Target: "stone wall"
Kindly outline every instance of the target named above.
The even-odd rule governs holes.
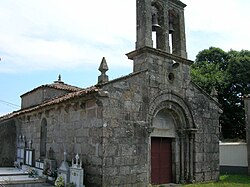
[[[21,134],[26,136],[27,141],[32,140],[36,159],[40,158],[40,133],[42,120],[46,118],[47,124],[47,145],[46,147],[47,153],[51,146],[54,152],[54,157],[57,161],[57,167],[63,159],[63,153],[65,149],[67,153],[67,159],[70,163],[72,158],[78,153],[83,162],[83,166],[85,170],[85,186],[101,186],[102,180],[102,114],[102,108],[97,105],[97,101],[94,97],[90,98],[86,97],[81,99],[71,100],[62,104],[41,109],[31,113],[27,113],[19,117],[19,125]]]
[[[20,133],[26,136],[27,140],[32,140],[36,159],[40,157],[40,132],[42,120],[47,119],[47,151],[51,147],[54,151],[54,156],[58,163],[63,159],[63,152],[66,148],[69,162],[77,152],[83,159],[83,164],[86,174],[85,186],[131,186],[144,187],[151,183],[151,165],[150,160],[151,138],[154,134],[153,120],[158,113],[165,109],[173,117],[175,124],[175,136],[173,150],[173,182],[178,183],[197,182],[217,180],[219,175],[219,104],[197,86],[191,82],[189,73],[190,61],[177,57],[173,57],[179,64],[178,68],[172,68],[172,56],[165,53],[150,49],[134,57],[136,72],[126,76],[98,86],[106,92],[105,96],[97,95],[88,95],[84,97],[77,97],[68,101],[27,113],[18,117]]]
[[[0,167],[12,167],[16,158],[16,129],[15,122],[14,120],[10,120],[3,123],[0,123]]]
[[[109,98],[102,100],[103,104],[103,118],[104,122],[103,135],[103,186],[107,187],[124,186],[131,186],[144,187],[148,185],[148,167],[149,163],[148,156],[148,147],[149,143],[148,134],[145,127],[146,108],[145,106],[148,101],[143,92],[144,83],[141,81],[145,79],[145,73],[134,75],[115,81],[103,86],[102,90],[107,90],[109,93]]]
[[[149,89],[148,94],[149,92],[150,103],[154,103],[157,99],[162,101],[158,101],[159,105],[164,102],[169,101],[178,105],[183,109],[186,120],[186,126],[177,127],[177,129],[186,129],[182,135],[185,139],[183,144],[193,150],[182,153],[187,157],[191,157],[193,153],[194,158],[190,158],[183,163],[187,165],[191,162],[193,162],[193,166],[187,167],[188,171],[183,172],[188,174],[182,179],[180,181],[184,180],[186,182],[192,182],[192,180],[197,182],[218,180],[219,174],[219,107],[218,103],[200,88],[191,82],[189,73],[190,71],[190,62],[186,60],[181,61],[177,59],[180,65],[177,69],[171,69],[171,60],[167,57],[156,55],[151,52],[151,58],[145,54],[145,59],[147,59],[150,68],[149,77],[149,81],[147,86]],[[194,138],[186,132],[193,129],[197,129],[193,133]],[[170,79],[169,74],[173,74],[174,78]],[[141,56],[140,55],[140,60],[145,62]],[[193,176],[191,179],[188,175]],[[179,182],[177,178],[175,182]]]
[[[103,143],[104,155],[104,186],[130,185],[133,186],[145,186],[151,182],[150,163],[150,140],[152,129],[152,121],[155,115],[164,108],[171,112],[176,118],[177,123],[176,130],[176,147],[174,151],[176,159],[174,162],[174,182],[178,183],[185,182],[200,182],[205,181],[218,180],[219,174],[219,104],[197,86],[190,81],[189,69],[190,61],[180,58],[180,66],[176,69],[171,68],[172,62],[168,54],[161,53],[160,56],[156,50],[148,49],[150,50],[133,57],[135,63],[134,67],[135,73],[124,78],[112,81],[102,86],[102,89],[109,92],[109,98],[103,100],[104,116],[104,138]],[[182,158],[178,158],[180,154]]]
[[[220,116],[218,105],[203,93],[196,86],[191,84],[189,93],[188,97],[193,115],[195,125],[197,126],[197,132],[195,135],[195,145],[194,150],[195,158],[194,162],[195,166],[195,176],[194,180],[197,182],[210,181],[215,181],[219,179],[219,114]]]
[[[124,78],[115,80],[103,86],[102,89],[109,92],[109,98],[103,101],[104,115],[103,144],[104,154],[104,174],[104,186],[124,186],[128,185],[135,186],[145,186],[151,182],[150,173],[150,135],[152,124],[152,120],[155,114],[165,107],[169,110],[174,110],[178,118],[185,118],[180,126],[176,127],[177,131],[184,131],[182,135],[184,139],[180,141],[185,148],[182,153],[178,148],[178,143],[175,152],[175,157],[181,154],[186,158],[181,161],[176,160],[174,164],[179,166],[182,161],[183,168],[176,168],[174,182],[200,182],[205,181],[218,180],[219,174],[219,111],[218,103],[190,81],[188,64],[181,63],[179,69],[171,69],[171,60],[155,55],[145,54],[145,60],[141,55],[137,66],[143,69],[150,69],[149,71],[135,72],[134,74]],[[174,79],[169,79],[169,73],[173,73]],[[179,109],[183,114],[178,113]]]
[[[27,108],[33,106],[38,105],[47,100],[64,95],[64,94],[68,93],[68,91],[56,89],[54,88],[44,87],[42,87],[29,93],[25,94],[21,96],[21,108]]]

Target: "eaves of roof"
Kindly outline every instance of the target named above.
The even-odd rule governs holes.
[[[0,117],[0,121],[4,121],[17,116],[23,114],[34,111],[40,109],[44,107],[50,106],[61,103],[74,98],[81,97],[94,93],[97,93],[101,90],[95,86],[84,89],[81,89],[81,90],[69,93],[60,97],[55,98],[45,102],[36,106],[30,107],[31,108],[22,109]]]
[[[126,79],[130,77],[135,76],[144,72],[147,72],[147,70],[143,70],[143,71],[136,72],[113,80],[110,80],[109,82],[101,84],[84,89],[68,85],[63,83],[63,85],[65,85],[65,87],[62,86],[62,83],[55,83],[51,84],[43,85],[32,90],[22,95],[21,97],[43,87],[47,87],[71,91],[71,92],[59,97],[55,98],[54,98],[36,106],[35,106],[28,108],[22,109],[0,117],[0,122],[17,116],[23,114],[37,110],[47,106],[49,106],[63,102],[74,98],[79,97],[85,96],[92,93],[96,93],[99,92],[101,96],[102,94],[106,95],[106,93],[102,92],[101,89],[102,86],[109,84]]]
[[[191,82],[192,84],[205,95],[208,97],[206,98],[208,98],[212,101],[216,103],[217,106],[221,109],[222,109],[222,105],[217,101],[210,95],[197,84],[192,81]]]

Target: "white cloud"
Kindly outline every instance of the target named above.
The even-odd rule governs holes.
[[[226,51],[231,49],[231,48],[236,50],[247,49],[249,50],[250,46],[250,37],[249,33],[250,29],[250,23],[249,25],[250,15],[249,10],[250,4],[249,0],[195,0],[184,0],[182,1],[188,5],[185,12],[186,16],[186,21],[188,48],[192,53],[192,57],[200,51],[213,45],[221,48]],[[202,33],[208,37],[202,38],[196,33]],[[197,45],[201,47],[198,50]],[[195,41],[199,43],[191,43]],[[197,39],[203,39],[198,41]]]
[[[125,57],[125,53],[132,51],[134,47],[136,35],[136,13],[135,15],[136,4],[136,0],[108,0],[106,1],[96,0],[0,0],[0,21],[1,25],[0,34],[0,56],[2,60],[0,63],[0,78],[2,89],[0,99],[19,104],[18,95],[22,94],[39,84],[45,83],[55,76],[64,71],[63,80],[67,83],[82,85],[88,85],[95,84],[98,74],[97,70],[103,56],[106,57],[110,70],[108,73],[111,79],[127,71],[132,66],[132,62]],[[189,58],[194,59],[196,54],[200,51],[211,46],[219,47],[225,50],[233,49],[237,50],[244,49],[250,49],[250,23],[249,0],[181,0],[188,5],[185,9],[187,43],[187,47]],[[0,106],[0,116],[14,109],[5,106]],[[94,73],[93,69],[97,71],[95,75]],[[80,71],[82,75],[75,75],[79,73]]]
[[[107,55],[108,63],[117,66],[129,66],[129,63],[117,63],[117,61],[126,61],[127,59],[124,54],[134,49],[135,21],[135,3],[131,3],[133,0],[120,1],[116,0],[102,1],[72,0],[74,1],[62,0],[39,0],[35,1],[31,0],[3,0],[0,10],[0,21],[4,27],[0,32],[0,50],[2,57],[5,62],[0,71],[14,71],[15,67],[22,68],[26,70],[62,68],[75,68],[80,66],[99,65],[102,57]]]
[[[9,72],[33,70],[63,68],[98,67],[102,57],[106,56],[109,65],[127,67],[131,65],[124,54],[133,50],[136,36],[135,12],[136,4],[134,0],[110,0],[106,1],[94,0],[35,0],[2,0],[0,8],[0,21],[1,25],[0,34],[0,54],[3,59],[1,65],[0,72]],[[250,48],[249,22],[250,16],[248,9],[250,5],[250,1],[246,0],[183,0],[187,5],[185,12],[186,17],[187,49],[192,60],[199,51],[212,45],[220,47],[225,50],[232,48],[237,50]]]

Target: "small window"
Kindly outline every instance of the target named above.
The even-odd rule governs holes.
[[[168,76],[168,80],[171,82],[173,82],[175,77],[174,74],[175,73],[169,73]]]

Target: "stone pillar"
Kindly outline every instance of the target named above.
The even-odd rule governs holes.
[[[137,22],[136,28],[137,32],[136,49],[138,49],[146,46],[151,47],[153,47],[152,34],[152,23],[151,4],[151,0],[137,0],[136,3]]]
[[[166,1],[163,1],[159,3],[159,1],[154,1],[153,6],[154,6],[158,8],[159,20],[160,30],[159,28],[156,32],[156,48],[161,50],[164,51],[169,52],[169,18]]]
[[[246,128],[246,136],[247,146],[248,162],[248,175],[250,175],[250,95],[248,95],[244,97],[245,112]]]
[[[170,1],[171,2],[169,5],[169,11],[173,17],[173,25],[174,31],[172,34],[172,42],[173,54],[180,56],[183,58],[187,58],[186,45],[185,28],[184,13],[184,9],[186,6],[185,4],[179,1],[176,2]]]
[[[190,131],[189,134],[189,145],[190,149],[189,156],[189,165],[190,163],[189,168],[189,182],[193,182],[194,178],[194,141],[195,131]]]
[[[187,58],[186,45],[185,27],[184,15],[184,11],[183,9],[180,13],[179,18],[179,25],[180,29],[179,38],[180,36],[179,45],[179,55],[184,58]]]
[[[180,142],[180,181],[178,182],[183,183],[184,183],[185,179],[185,160],[184,149],[185,151],[184,146],[185,138],[184,134],[182,130],[181,129],[178,133]]]
[[[185,171],[184,169],[185,177],[185,182],[188,181],[190,173],[190,150],[191,152],[190,147],[190,143],[189,134],[186,134],[185,139],[185,147],[184,145],[185,149]]]
[[[156,17],[154,21],[156,21],[159,26],[157,30],[153,30],[156,32],[156,48],[161,50],[164,51],[169,52],[169,41],[168,32],[169,34],[168,27],[168,19],[167,2],[165,1],[153,0],[155,1],[149,0],[139,0],[141,1],[137,1],[137,34],[136,49],[138,49],[142,48],[146,46],[149,47],[153,47],[152,32],[153,32],[152,25],[152,15],[156,15]]]

